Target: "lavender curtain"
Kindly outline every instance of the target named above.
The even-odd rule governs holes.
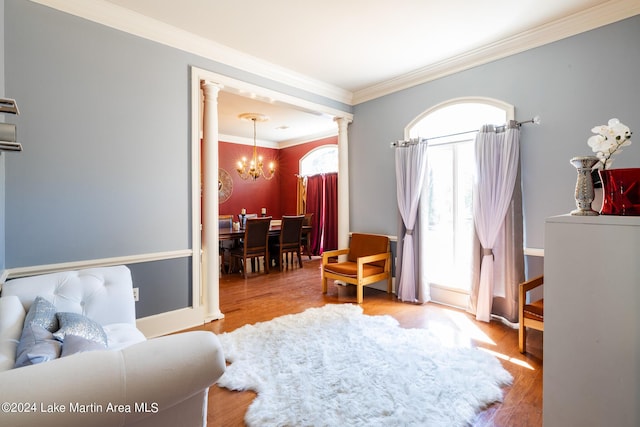
[[[397,285],[397,294],[400,301],[415,302],[424,302],[420,294],[419,271],[419,264],[415,261],[419,258],[417,240],[413,240],[420,197],[427,167],[427,141],[398,146],[395,151],[397,198],[399,212],[402,219],[401,231],[402,241],[397,245],[402,247],[398,252]]]
[[[496,245],[500,233],[504,226],[506,215],[511,206],[519,167],[519,138],[520,132],[515,122],[510,122],[503,132],[499,131],[492,125],[486,125],[477,133],[475,143],[476,165],[473,193],[474,221],[477,236],[482,247],[478,286],[472,290],[472,299],[477,320],[488,322],[491,315],[494,296],[505,298],[507,293],[505,280],[495,280],[494,267],[497,251]],[[504,271],[498,270],[498,277],[504,276]]]

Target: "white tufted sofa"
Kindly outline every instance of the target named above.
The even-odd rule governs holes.
[[[213,333],[201,331],[184,333],[147,340],[136,327],[131,274],[126,265],[41,275],[11,280],[4,283],[0,296],[0,420],[2,426],[156,426],[206,426],[208,389],[224,373],[225,363],[219,341]],[[108,337],[108,350],[84,352],[38,364],[14,369],[16,347],[20,338],[26,314],[37,295],[55,304],[56,310],[82,314],[101,324]]]

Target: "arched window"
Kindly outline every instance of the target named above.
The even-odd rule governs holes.
[[[338,147],[335,143],[317,147],[306,154],[299,162],[299,173],[303,178],[298,180],[298,213],[312,214],[313,230],[308,242],[309,254],[319,255],[325,250],[337,249],[337,227],[338,223],[337,206],[337,175],[339,162],[338,157]]]
[[[334,144],[317,147],[309,152],[300,160],[299,170],[300,176],[309,176],[324,173],[338,172],[338,146]]]
[[[472,194],[474,163],[474,151],[473,142],[478,129],[485,124],[501,125],[514,118],[514,108],[497,100],[482,98],[461,98],[442,103],[426,111],[406,127],[405,132],[407,138],[428,138],[428,161],[426,179],[420,203],[421,262],[424,268],[426,282],[430,284],[431,298],[435,301],[466,308],[470,291],[472,273],[473,225]]]

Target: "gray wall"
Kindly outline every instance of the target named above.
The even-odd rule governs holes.
[[[190,305],[192,300],[192,288],[188,285],[191,281],[191,274],[192,268],[191,259],[180,258],[175,259],[133,264],[128,265],[131,271],[133,286],[139,288],[140,301],[136,303],[136,316],[139,318],[183,308]],[[158,286],[159,282],[164,286]]]
[[[8,268],[191,249],[190,126],[190,66],[195,66],[349,112],[351,107],[293,88],[172,48],[134,36],[27,1],[10,1],[3,5],[5,95],[17,100],[22,114],[16,119],[24,151],[6,158],[4,173],[5,208],[4,221],[6,252],[1,261]],[[137,306],[138,316],[154,314],[190,305],[191,258],[133,265],[134,285],[141,287],[141,300]]]
[[[640,15],[626,20],[440,79],[358,105],[354,109],[354,120],[350,127],[350,164],[351,230],[397,234],[397,209],[387,207],[395,204],[394,153],[388,142],[403,138],[404,127],[422,112],[439,103],[456,97],[477,96],[496,98],[514,105],[517,120],[527,120],[536,115],[541,115],[541,125],[523,125],[521,137],[521,156],[525,226],[525,246],[535,248],[544,248],[544,219],[549,216],[568,213],[575,208],[574,195],[576,171],[569,163],[570,157],[593,154],[586,143],[593,127],[616,117],[635,131],[634,140],[640,129]],[[640,142],[636,141],[615,159],[614,167],[640,167]]]
[[[14,267],[184,249],[190,248],[188,95],[186,58],[184,54],[135,37],[28,2],[7,2],[6,7],[5,34],[6,86],[8,95],[17,100],[22,111],[17,122],[25,152],[6,161],[6,218],[7,266]]]
[[[592,127],[616,116],[637,132],[640,127],[640,86],[637,75],[640,64],[640,16],[565,40],[351,107],[214,62],[25,1],[4,2],[4,95],[16,99],[22,113],[16,119],[24,152],[6,155],[0,190],[5,192],[4,215],[5,253],[0,260],[7,268],[190,248],[189,65],[193,65],[355,114],[349,132],[351,230],[396,234],[397,218],[393,152],[388,142],[402,138],[405,125],[430,106],[458,96],[484,96],[497,98],[515,105],[517,119],[527,119],[539,113],[544,123],[522,128],[522,161],[527,247],[543,247],[543,223],[546,216],[569,212],[573,207],[574,168],[568,163],[569,157],[591,154],[586,144]],[[138,313],[153,314],[190,304],[190,259],[166,261],[135,267],[134,282],[142,288]],[[615,167],[640,166],[640,148],[637,141],[616,160]]]

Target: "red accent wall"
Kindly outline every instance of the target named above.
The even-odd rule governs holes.
[[[238,160],[243,157],[250,157],[252,153],[252,146],[219,141],[218,149],[219,159],[219,167],[226,170],[232,178],[233,184],[233,190],[230,198],[219,205],[219,214],[233,214],[235,220],[243,207],[249,213],[256,213],[260,216],[261,208],[265,207],[269,216],[280,218],[284,215],[294,215],[296,211],[296,202],[297,180],[296,175],[299,171],[299,160],[310,151],[322,145],[337,144],[337,136],[336,136],[281,149],[274,149],[258,147],[258,154],[263,156],[265,167],[273,160],[277,168],[274,178],[268,181],[261,178],[255,181],[241,179],[236,171],[236,165]]]
[[[231,197],[225,202],[219,204],[219,214],[234,214],[235,221],[242,208],[245,208],[247,213],[256,213],[260,215],[262,206],[267,208],[267,214],[276,218],[281,217],[280,207],[279,184],[281,174],[278,168],[279,162],[277,149],[258,147],[258,155],[262,155],[265,167],[272,161],[276,164],[276,171],[273,179],[267,180],[260,178],[256,180],[242,180],[236,170],[237,161],[243,157],[251,158],[253,146],[219,141],[218,149],[219,159],[219,167],[226,170],[232,178],[233,186]]]

